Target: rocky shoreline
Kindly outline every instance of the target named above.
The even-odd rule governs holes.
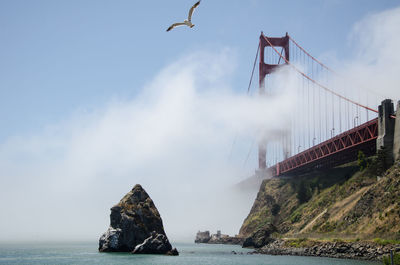
[[[387,245],[383,246],[372,242],[308,242],[308,246],[290,246],[287,241],[279,239],[273,242],[268,244],[263,247],[256,250],[252,253],[272,255],[283,255],[308,256],[338,258],[350,259],[369,260],[374,261],[381,260],[384,255],[389,255],[390,251],[400,252],[400,244],[394,245]]]
[[[242,239],[244,238],[232,237],[225,237],[227,238],[222,238],[215,240],[211,240],[206,243],[209,244],[219,244],[236,245],[242,245],[244,240]]]

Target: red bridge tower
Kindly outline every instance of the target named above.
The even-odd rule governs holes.
[[[265,57],[264,55],[266,47],[271,47],[272,44],[275,47],[282,47],[282,52],[288,62],[289,60],[289,37],[286,32],[286,36],[279,38],[268,37],[269,43],[266,40],[262,31],[261,33],[259,45],[260,51],[259,58],[259,92],[260,96],[266,96],[265,87],[265,83],[264,81],[266,76],[272,73],[279,67],[287,63],[281,64],[269,64],[265,62]],[[261,139],[259,142],[258,151],[259,165],[259,169],[262,170],[266,169],[266,150],[267,144],[266,139]]]

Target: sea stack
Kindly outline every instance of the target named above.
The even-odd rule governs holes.
[[[99,252],[131,252],[141,254],[159,254],[178,255],[177,249],[173,249],[165,233],[160,215],[152,200],[140,184],[137,185],[121,199],[119,203],[111,208],[110,221],[110,226],[106,232],[100,237],[99,244]]]

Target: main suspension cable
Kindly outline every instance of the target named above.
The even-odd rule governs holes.
[[[252,71],[248,87],[247,92],[248,94],[250,91],[250,89],[253,78],[254,73],[255,69],[256,62],[257,60],[260,47],[260,43],[259,42],[255,58],[253,65]]]
[[[336,96],[352,103],[356,105],[357,106],[367,109],[373,112],[378,113],[378,111],[367,106],[361,104],[355,101],[345,97],[338,93],[321,84],[315,80],[311,78],[302,71],[292,64],[276,49],[265,35],[262,35],[264,38],[268,43],[273,50],[289,65],[293,68],[299,73],[307,79],[318,86],[324,89],[332,94]]]
[[[289,39],[299,48],[306,54],[310,57],[316,62],[326,69],[336,74],[336,72],[318,60],[309,53],[301,46],[289,35],[288,34]]]

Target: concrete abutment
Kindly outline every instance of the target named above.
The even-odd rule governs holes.
[[[398,159],[400,155],[400,105],[400,100],[397,104],[396,114],[395,112],[393,103],[391,99],[384,99],[378,109],[378,136],[376,142],[377,151],[384,149],[386,154],[386,163],[389,165],[393,164],[394,160]]]
[[[394,131],[393,150],[393,154],[394,160],[396,160],[400,158],[400,101],[397,102],[396,115],[395,126]]]

